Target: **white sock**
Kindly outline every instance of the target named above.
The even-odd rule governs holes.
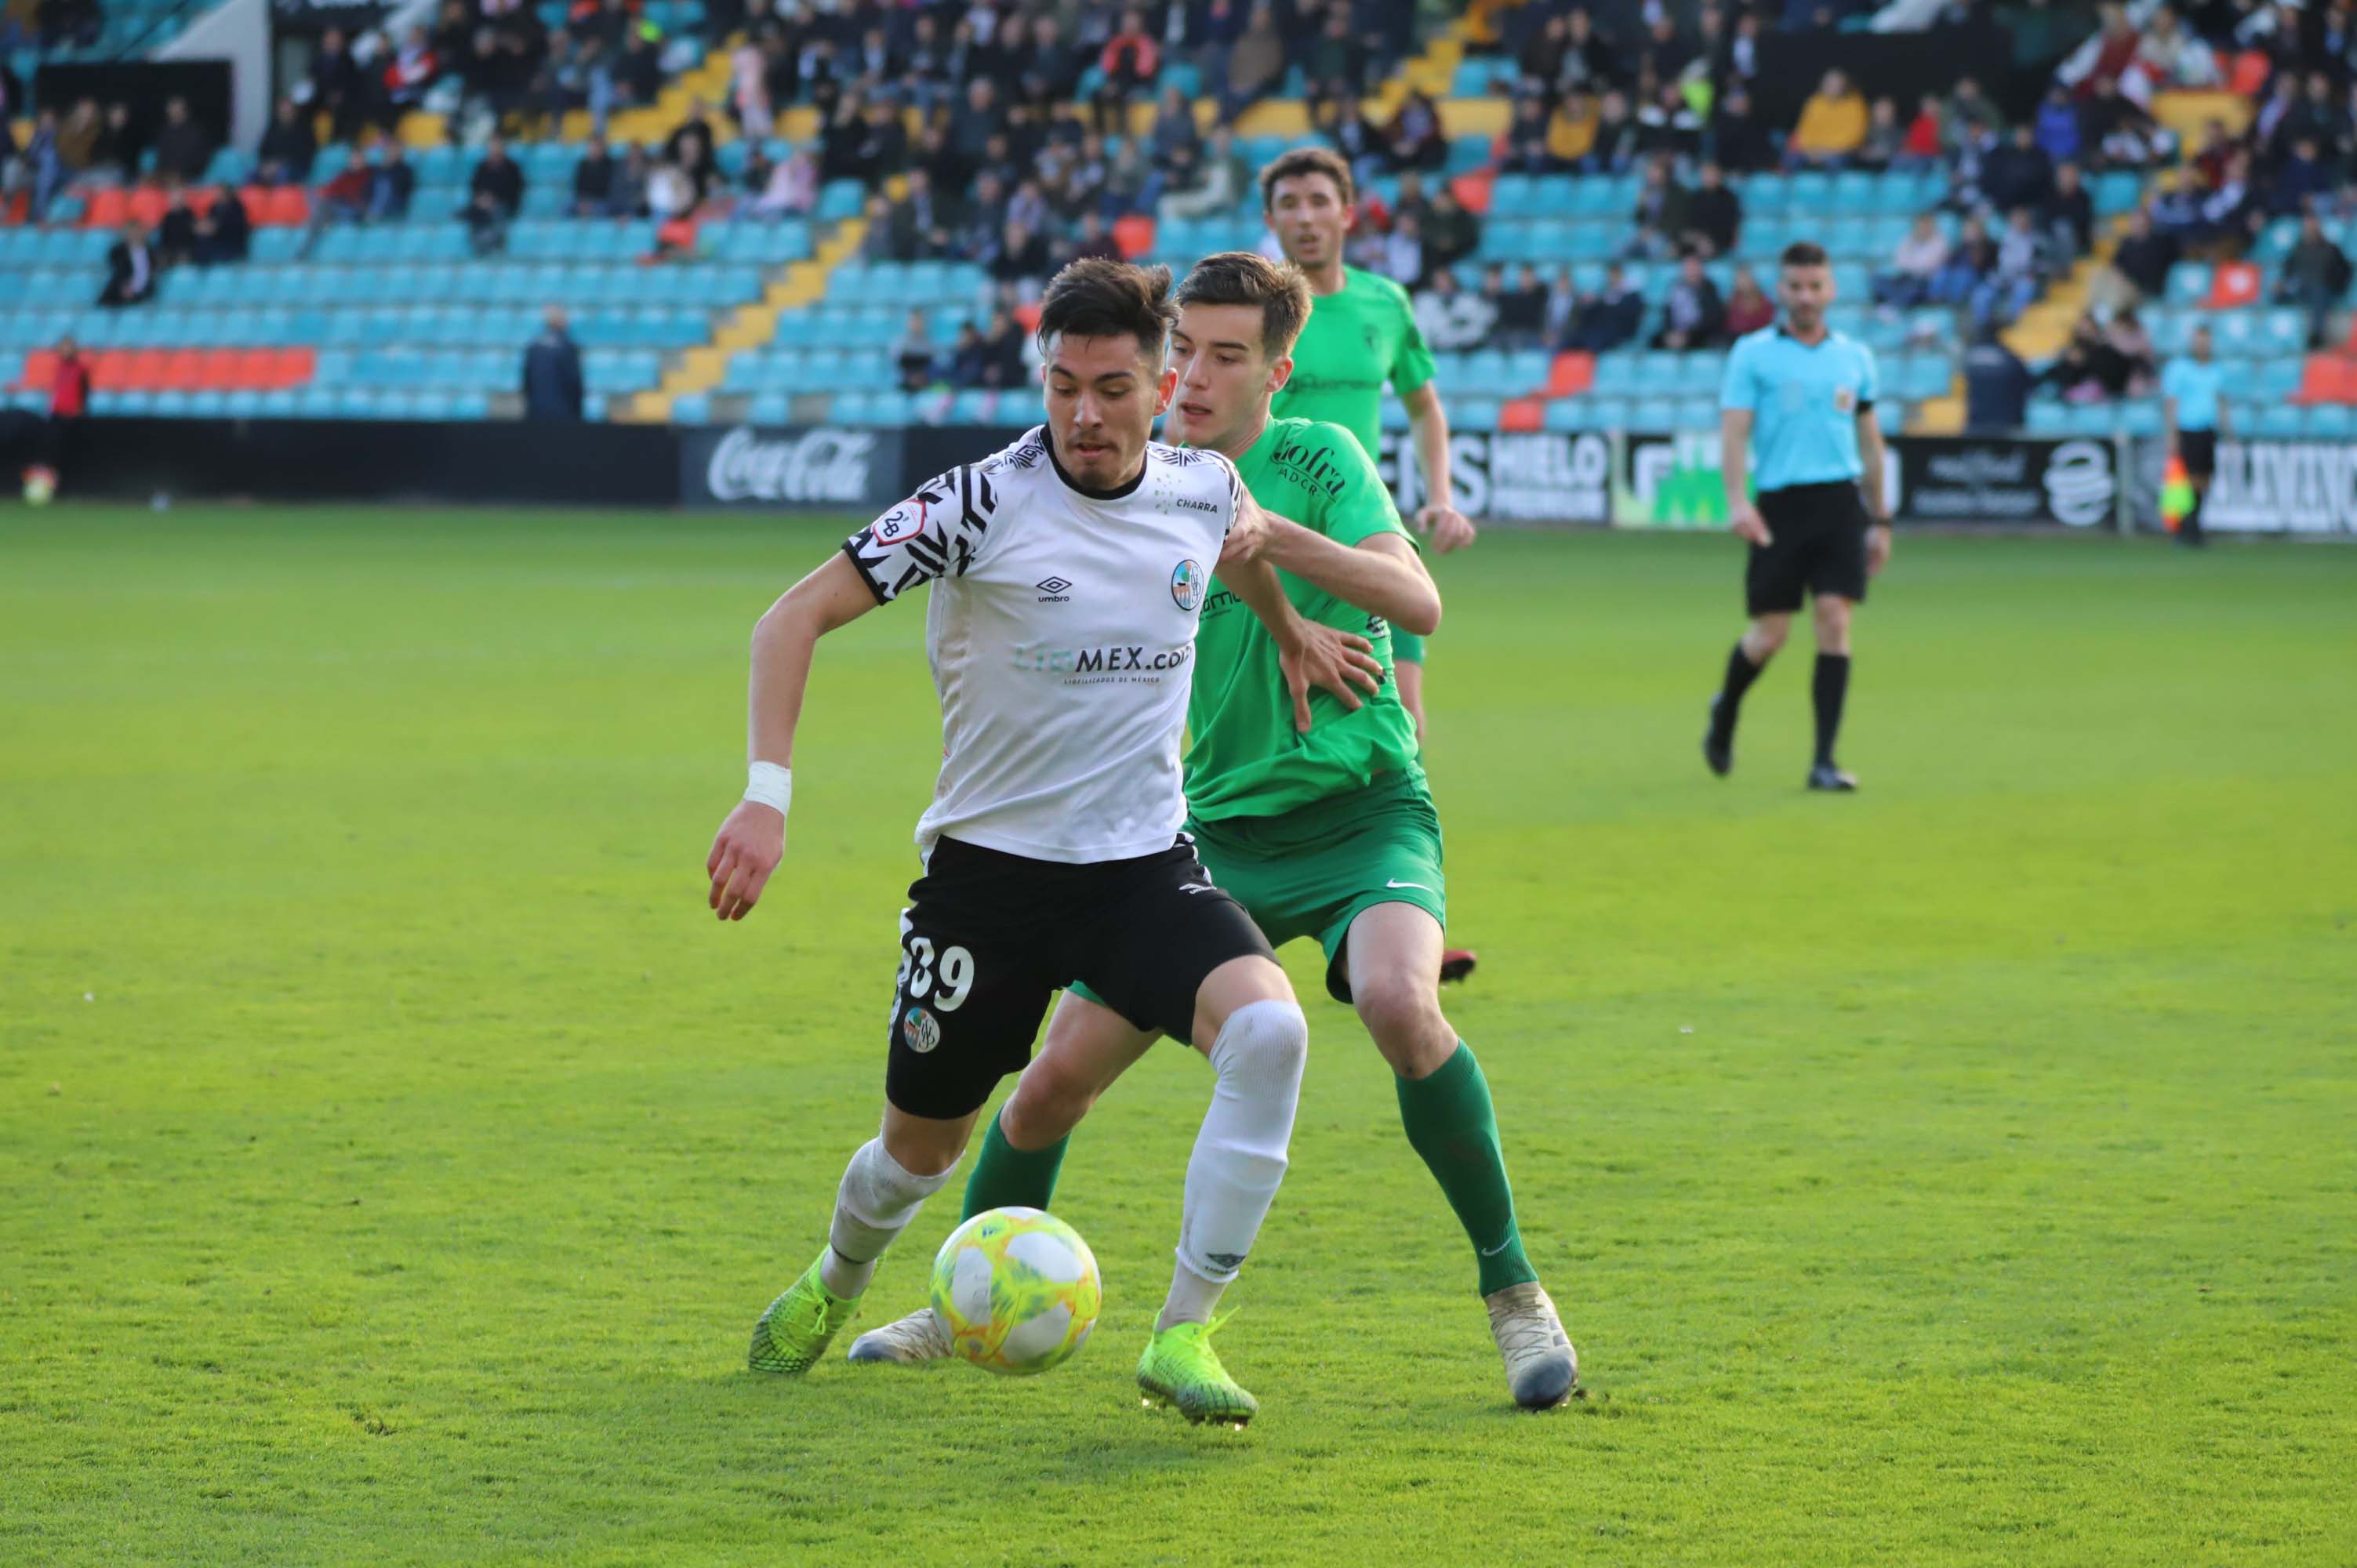
[[[874,1273],[877,1260],[914,1217],[926,1199],[949,1181],[951,1169],[931,1176],[908,1172],[885,1148],[879,1136],[862,1146],[849,1161],[839,1189],[830,1232],[830,1246],[820,1263],[821,1281],[837,1298],[851,1299],[863,1293]]]
[[[1158,1331],[1176,1323],[1206,1321],[1221,1293],[1238,1274],[1284,1176],[1307,1051],[1307,1022],[1302,1010],[1295,1002],[1268,1000],[1247,1004],[1231,1015],[1209,1055],[1217,1076],[1214,1092],[1188,1165],[1181,1233],[1172,1289],[1157,1326]]]

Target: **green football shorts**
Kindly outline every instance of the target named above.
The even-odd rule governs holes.
[[[1339,1002],[1351,1002],[1343,948],[1351,924],[1365,908],[1400,901],[1426,909],[1446,928],[1446,904],[1442,836],[1437,814],[1420,771],[1394,770],[1362,789],[1272,817],[1233,817],[1186,824],[1200,860],[1215,885],[1242,905],[1275,948],[1302,937],[1316,937],[1328,956],[1327,990]],[[1071,989],[1092,1001],[1103,1001],[1078,983]]]
[[[1394,626],[1391,629],[1392,650],[1395,661],[1403,660],[1415,663],[1420,666],[1426,663],[1426,640],[1423,637],[1408,633]]]

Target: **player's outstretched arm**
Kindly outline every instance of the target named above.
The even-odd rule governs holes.
[[[1350,711],[1364,705],[1358,691],[1379,692],[1383,671],[1368,639],[1303,618],[1286,597],[1274,568],[1259,555],[1274,520],[1244,495],[1238,518],[1218,564],[1219,578],[1255,614],[1278,645],[1280,667],[1291,693],[1297,731],[1306,733],[1312,725],[1308,692],[1312,685],[1329,692]]]
[[[759,621],[752,635],[748,702],[748,784],[746,797],[725,819],[707,858],[710,906],[721,920],[739,920],[751,910],[782,857],[792,747],[817,639],[875,608],[878,601],[848,556],[839,553],[781,596]]]
[[[1341,543],[1319,532],[1271,514],[1262,558],[1352,606],[1382,618],[1413,635],[1429,637],[1437,631],[1443,613],[1440,595],[1412,542],[1394,531],[1372,535],[1353,546]]]

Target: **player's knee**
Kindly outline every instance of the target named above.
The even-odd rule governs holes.
[[[1037,1150],[1068,1135],[1086,1115],[1097,1095],[1097,1085],[1085,1074],[1044,1054],[1026,1068],[1015,1091],[1002,1111],[1000,1130],[1017,1149]]]
[[[1762,618],[1754,622],[1746,637],[1747,650],[1756,660],[1762,661],[1781,650],[1789,635],[1789,623],[1785,618]]]
[[[1441,1010],[1434,983],[1420,976],[1392,971],[1353,983],[1353,1001],[1358,1013],[1386,1061],[1401,1076],[1416,1079],[1437,1069],[1454,1047],[1455,1036]]]
[[[1244,1094],[1296,1096],[1306,1064],[1308,1036],[1306,1015],[1296,1001],[1260,1000],[1238,1007],[1225,1021],[1211,1053],[1211,1062],[1222,1080]]]

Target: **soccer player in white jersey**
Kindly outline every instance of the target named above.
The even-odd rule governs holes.
[[[977,1114],[1001,1077],[1024,1068],[1054,991],[1080,980],[1135,1025],[1189,1039],[1211,1059],[1217,1079],[1186,1179],[1184,1238],[1156,1337],[1170,1399],[1194,1419],[1244,1420],[1221,1402],[1230,1380],[1208,1344],[1211,1310],[1246,1257],[1284,1174],[1307,1046],[1306,1018],[1260,930],[1206,875],[1184,835],[1179,754],[1198,621],[1212,566],[1279,638],[1303,727],[1310,682],[1355,705],[1381,679],[1368,642],[1302,620],[1256,550],[1265,527],[1226,458],[1148,440],[1174,383],[1163,362],[1172,312],[1168,271],[1084,260],[1058,274],[1044,296],[1039,326],[1049,422],[990,458],[944,473],[869,525],[770,607],[753,637],[747,796],[722,824],[707,861],[711,906],[722,919],[742,919],[781,860],[793,737],[817,638],[930,581],[927,642],[942,708],[944,756],[932,802],[917,828],[924,865],[903,914],[881,1133],[854,1155],[839,1185],[827,1247],[756,1323],[748,1362],[759,1371],[804,1372],[853,1315],[880,1257],[962,1157]]]

